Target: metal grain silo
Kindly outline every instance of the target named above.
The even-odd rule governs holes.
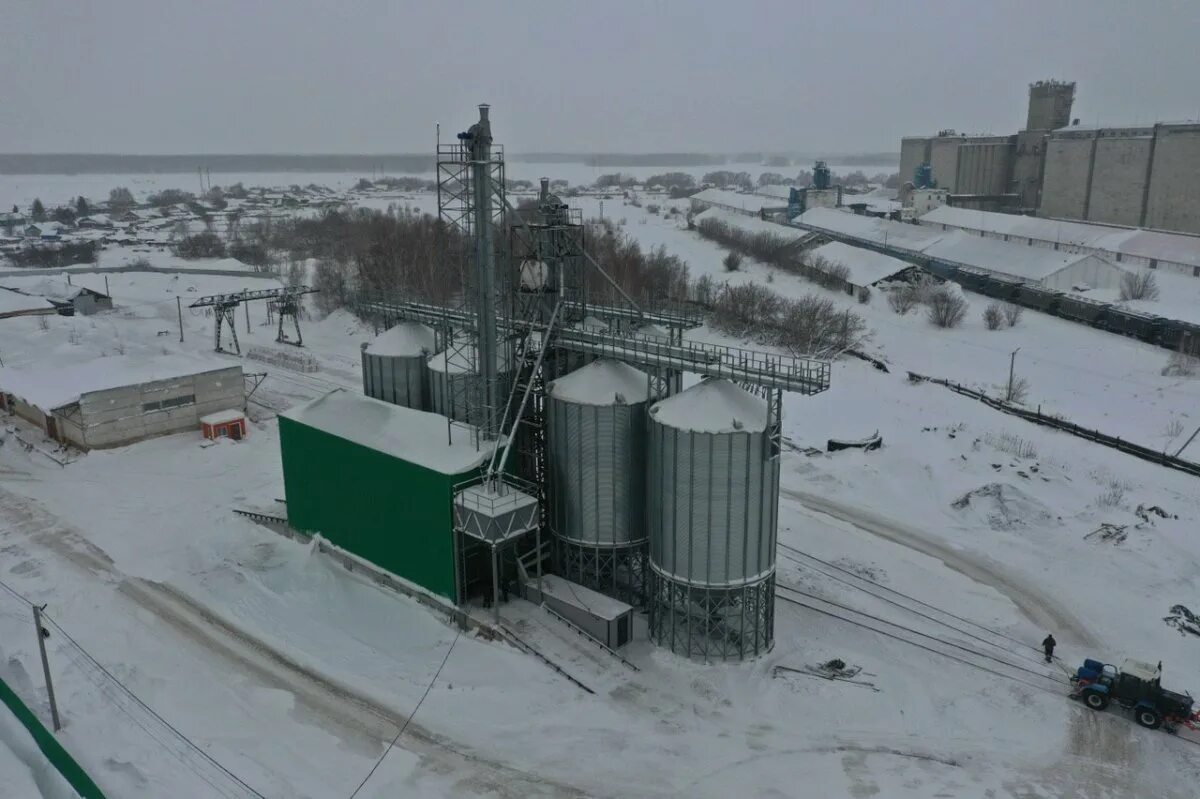
[[[558,572],[571,580],[638,606],[643,603],[646,543],[644,474],[647,406],[651,395],[648,375],[622,362],[600,359],[549,383],[545,405],[548,521],[557,543],[556,554]]]
[[[403,322],[381,334],[372,342],[363,344],[361,350],[363,381],[363,394],[398,405],[419,410],[427,410],[429,401],[426,360],[435,349],[435,336],[433,330],[419,323]]]
[[[767,652],[773,644],[774,583],[780,461],[771,442],[766,402],[726,380],[710,379],[651,406],[648,425],[647,518],[649,541],[648,598],[651,640],[678,653],[706,660],[740,660]]]
[[[471,414],[470,408],[476,407],[476,416],[484,412],[481,406],[483,402],[482,382],[477,365],[478,357],[473,343],[460,342],[429,358],[426,364],[430,399],[430,410],[459,422],[480,425],[485,421],[481,418],[468,418]],[[511,359],[503,349],[497,355],[497,378],[500,384],[497,393],[502,403],[507,401],[511,377]],[[502,417],[505,408],[501,407],[495,411]]]

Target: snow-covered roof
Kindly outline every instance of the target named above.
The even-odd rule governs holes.
[[[792,186],[787,185],[771,184],[769,185],[759,186],[754,193],[759,195],[777,200],[782,200],[785,202],[789,199]]]
[[[1200,264],[1200,237],[1161,231],[1115,227],[1074,221],[970,210],[941,205],[920,217],[921,224],[942,225],[1083,247],[1196,266]]]
[[[548,394],[553,398],[572,403],[594,405],[632,404],[644,401],[650,397],[648,376],[643,372],[625,363],[607,359],[599,359],[553,381],[548,388]]]
[[[101,357],[86,362],[67,365],[45,363],[34,368],[0,367],[0,389],[19,397],[45,411],[56,409],[79,401],[83,394],[228,369],[241,370],[241,365],[192,355],[176,354],[151,358],[136,358],[128,356]]]
[[[81,286],[69,284],[66,280],[47,276],[32,278],[19,277],[5,278],[0,287],[30,295],[34,295],[58,302],[70,302],[82,293],[87,292],[104,296],[103,292]]]
[[[869,216],[854,214],[848,211],[824,208],[813,208],[796,218],[796,223],[817,229],[855,237],[876,243],[888,245],[917,252],[921,252],[947,234],[930,228]]]
[[[230,409],[205,415],[200,418],[200,422],[209,426],[225,424],[245,418],[245,412],[239,409]]]
[[[922,252],[928,256],[989,271],[1008,275],[1027,281],[1040,281],[1078,262],[1099,257],[1094,255],[1054,250],[1049,248],[1029,247],[970,234],[962,231],[955,231],[947,234]]]
[[[391,404],[344,389],[337,389],[322,397],[282,412],[279,416],[352,442],[356,444],[443,474],[461,474],[476,468],[489,458],[491,453],[487,447],[476,448],[471,429],[455,424],[447,425],[446,417]],[[450,444],[447,437],[448,426],[450,433]]]
[[[389,357],[412,357],[431,354],[435,348],[435,338],[434,331],[425,325],[413,322],[401,322],[378,336],[367,346],[367,353],[375,355]]]
[[[869,286],[886,279],[913,266],[905,261],[874,251],[834,241],[816,248],[810,254],[823,258],[829,262],[843,265],[850,271],[849,280],[854,286]]]
[[[767,428],[767,403],[726,379],[709,379],[653,405],[650,414],[658,423],[683,430],[706,433],[761,432]]]
[[[575,607],[579,607],[606,621],[612,621],[633,610],[630,605],[581,585],[569,582],[555,575],[543,574],[541,578],[541,589],[543,594]],[[532,586],[536,584],[536,579],[532,577],[528,584]]]
[[[775,207],[785,205],[778,198],[714,188],[709,188],[692,195],[689,199],[700,202],[732,208],[756,214],[764,207]]]
[[[33,297],[13,291],[7,288],[0,287],[0,316],[11,315],[34,311],[43,311],[54,307],[49,301],[41,297]]]
[[[729,211],[715,206],[705,210],[694,217],[694,221],[698,224],[705,220],[712,219],[720,221],[751,234],[765,233],[789,241],[795,241],[807,235],[808,231],[763,220],[757,217]]]

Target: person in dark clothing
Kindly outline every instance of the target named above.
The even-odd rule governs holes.
[[[1048,663],[1052,662],[1054,649],[1056,645],[1056,642],[1052,635],[1049,633],[1042,643],[1045,655],[1045,661]]]

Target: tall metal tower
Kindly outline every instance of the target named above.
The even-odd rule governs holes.
[[[451,398],[452,407],[467,407],[467,421],[476,427],[484,440],[491,441],[498,437],[507,389],[501,382],[501,366],[511,362],[511,350],[497,338],[499,322],[508,308],[496,289],[496,230],[505,228],[506,202],[495,202],[495,193],[504,191],[504,163],[502,147],[493,147],[487,104],[479,105],[479,120],[465,132],[458,134],[456,143],[438,144],[438,216],[450,229],[459,232],[452,246],[461,248],[448,259],[449,264],[456,261],[462,278],[461,309],[472,324],[447,342],[446,358],[449,367],[478,377],[470,380],[449,381],[447,389],[465,395]]]

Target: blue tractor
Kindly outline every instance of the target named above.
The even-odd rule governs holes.
[[[1074,686],[1071,697],[1081,700],[1090,710],[1103,711],[1115,700],[1122,707],[1133,711],[1134,719],[1139,725],[1151,729],[1163,728],[1174,734],[1181,724],[1195,731],[1200,720],[1200,712],[1193,712],[1193,700],[1191,696],[1170,691],[1161,687],[1161,663],[1156,667],[1144,662],[1127,659],[1120,668],[1087,658],[1072,678]]]

